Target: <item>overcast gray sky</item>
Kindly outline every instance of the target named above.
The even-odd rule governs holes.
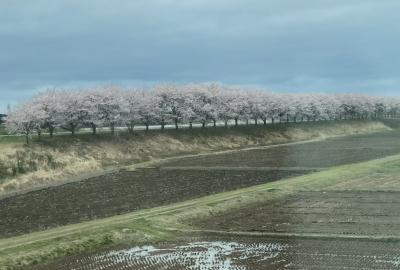
[[[37,0],[33,1],[15,0],[0,0],[0,112],[5,110],[7,103],[14,104],[47,87],[75,87],[101,84],[144,85],[160,82],[188,82],[211,81],[239,85],[256,85],[277,92],[283,91],[296,92],[308,91],[319,92],[361,92],[375,94],[394,95],[398,94],[400,78],[399,61],[400,37],[399,0],[170,0]]]

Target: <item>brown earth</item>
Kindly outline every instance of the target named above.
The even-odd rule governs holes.
[[[342,182],[292,194],[275,200],[242,206],[221,212],[214,212],[206,218],[197,218],[185,221],[194,229],[186,240],[175,243],[149,243],[152,247],[121,247],[73,256],[45,265],[29,268],[33,270],[58,269],[94,270],[151,269],[179,270],[184,269],[232,269],[236,270],[281,269],[400,269],[399,251],[400,247],[400,196],[398,174],[398,162],[392,174],[388,168],[381,175],[378,169],[373,176],[365,175],[363,179],[349,179],[348,187]],[[249,184],[273,173],[308,173],[296,171],[292,168],[315,169],[366,160],[398,153],[400,149],[399,131],[386,133],[325,140],[322,145],[318,142],[300,145],[284,146],[279,157],[279,147],[271,149],[244,151],[234,153],[190,158],[163,163],[157,168],[126,172],[126,178],[119,174],[113,174],[115,184],[136,174],[142,174],[130,183],[138,183],[148,173],[153,182],[152,188],[159,191],[160,196],[155,193],[139,192],[143,203],[148,193],[150,202],[170,196],[175,199],[171,192],[179,192],[179,197],[196,194],[193,190],[218,192],[218,188],[226,188],[225,183],[244,185]],[[114,185],[102,184],[105,195],[114,192],[115,196],[109,202],[112,207],[121,206],[123,201],[129,201],[129,195],[118,197],[122,191]],[[82,182],[82,187],[72,190],[80,196],[80,191],[87,183],[97,187],[99,179]],[[108,207],[97,200],[90,207],[102,205],[102,209]],[[70,205],[78,198],[71,195]],[[177,181],[177,186],[164,186]],[[128,184],[122,186],[129,191]],[[99,180],[108,183],[107,178]]]
[[[309,191],[298,193],[279,200],[262,204],[251,205],[219,214],[215,214],[212,218],[192,221],[194,226],[208,230],[265,232],[276,233],[285,233],[334,235],[351,235],[386,236],[400,236],[400,192],[337,191]]]
[[[170,162],[163,164],[164,167],[173,166],[185,167],[208,166],[213,167],[217,166],[224,167],[263,167],[267,166],[274,167],[328,167],[359,162],[378,158],[396,154],[400,152],[400,131],[395,131],[371,134],[358,135],[324,140],[310,143],[300,144],[293,144],[284,146],[274,147],[267,150],[263,149],[256,150],[242,151],[216,155],[192,157]]]
[[[137,171],[123,171],[102,176],[87,180],[44,189],[0,200],[0,237],[7,237],[93,219],[116,215],[146,208],[150,208],[226,191],[269,182],[306,173],[308,171],[254,171],[244,170],[236,171],[222,170],[216,171],[194,170],[174,170],[142,169]]]
[[[162,164],[157,168],[142,169],[135,171],[121,171],[59,186],[50,187],[6,198],[0,199],[0,237],[6,237],[73,223],[120,214],[140,209],[158,206],[186,200],[220,192],[241,188],[307,173],[319,167],[325,167],[377,158],[393,154],[400,153],[400,131],[389,132],[331,139],[319,142],[277,147],[269,149],[242,151],[225,154],[186,158]]]

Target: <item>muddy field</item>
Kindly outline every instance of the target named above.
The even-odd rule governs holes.
[[[301,191],[273,201],[244,206],[221,213],[214,213],[209,218],[185,220],[196,231],[186,231],[188,237],[184,242],[172,243],[149,243],[145,246],[135,246],[121,247],[73,256],[45,265],[28,268],[34,270],[57,269],[93,270],[98,269],[108,270],[137,269],[197,270],[210,269],[228,270],[289,269],[400,269],[400,191],[375,188],[370,182],[368,190],[358,190],[356,185],[361,185],[365,179],[356,179],[353,189]],[[366,135],[260,150],[243,151],[235,153],[183,159],[162,164],[158,167],[131,172],[126,171],[94,178],[89,180],[33,192],[0,201],[0,231],[6,236],[86,220],[179,201],[303,174],[322,168],[366,160],[400,153],[400,131],[381,134]],[[379,180],[382,184],[400,181],[397,177]]]
[[[301,192],[276,201],[244,207],[218,215],[206,220],[193,220],[193,225],[200,228],[210,230],[263,232],[280,233],[292,233],[329,235],[333,234],[348,235],[391,236],[400,236],[400,192],[333,191],[311,191],[307,192]]]
[[[222,270],[234,270],[323,269],[400,269],[400,192],[332,191],[307,191],[288,196],[286,198],[263,204],[252,205],[214,216],[206,220],[197,220],[192,223],[198,230],[191,234],[190,241],[177,243],[157,243],[140,246],[122,247],[69,257],[46,265],[28,268],[32,270],[59,269],[93,270],[97,269],[112,270],[134,269],[197,270],[209,269]],[[243,232],[250,232],[254,236],[243,236]],[[253,234],[258,232],[273,234],[271,235]],[[226,235],[225,231],[231,232],[230,236]]]
[[[259,171],[237,170],[233,171],[221,170],[217,171],[197,170],[172,170],[145,169],[137,171],[128,171],[105,175],[94,179],[63,185],[0,200],[0,236],[5,237],[72,223],[120,214],[140,209],[158,206],[216,193],[273,181],[292,176],[300,175],[306,173],[305,171]]]
[[[48,265],[29,268],[33,270],[43,270],[52,269],[67,270],[71,269],[80,270],[116,270],[129,269],[142,270],[146,269],[182,270],[201,270],[205,269],[226,270],[248,270],[309,269],[398,269],[400,265],[399,249],[399,243],[391,243],[375,241],[348,240],[344,241],[308,239],[268,239],[235,237],[230,239],[195,241],[187,243],[139,246],[71,257],[62,260]]]
[[[328,167],[364,161],[396,154],[400,153],[400,131],[389,132],[329,139],[322,141],[303,144],[299,144],[275,147],[274,148],[245,151],[208,156],[193,157],[167,163],[162,166],[166,167],[170,166],[175,167],[194,167],[198,166],[207,167],[289,167],[309,167],[313,168],[318,167]]]
[[[400,131],[389,132],[332,139],[326,141],[286,146],[281,146],[268,149],[235,152],[227,154],[204,156],[193,158],[187,158],[162,164],[157,168],[144,169],[132,172],[124,171],[93,178],[84,181],[71,183],[56,187],[52,187],[0,200],[0,237],[6,237],[73,223],[120,214],[140,209],[163,205],[216,193],[250,186],[308,173],[320,168],[381,157],[393,154],[400,153]]]

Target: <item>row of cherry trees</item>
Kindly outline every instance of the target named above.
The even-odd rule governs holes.
[[[397,115],[400,110],[400,101],[395,99],[352,94],[279,94],[253,89],[243,89],[215,84],[200,84],[178,85],[169,84],[156,86],[149,89],[126,89],[119,87],[101,87],[76,91],[68,90],[48,90],[21,104],[12,109],[6,120],[6,127],[11,134],[25,134],[29,144],[29,138],[33,132],[40,134],[45,128],[52,137],[55,128],[61,128],[69,131],[74,135],[77,130],[83,127],[90,127],[95,135],[97,127],[109,127],[113,135],[116,127],[125,126],[132,133],[135,125],[145,125],[147,131],[150,125],[160,125],[162,130],[168,124],[174,124],[177,130],[180,123],[188,124],[191,128],[193,123],[201,123],[204,128],[209,122],[216,126],[216,121],[223,121],[227,127],[229,120],[237,125],[239,121],[247,121],[252,120],[256,125],[263,121],[263,124],[287,121],[350,119],[357,118],[361,119],[381,117],[391,115]]]

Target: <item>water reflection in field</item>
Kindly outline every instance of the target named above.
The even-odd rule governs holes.
[[[269,269],[274,270],[285,269],[397,269],[400,265],[399,242],[338,239],[277,239],[267,239],[238,237],[214,239],[209,239],[202,241],[188,242],[184,243],[144,245],[103,251],[91,254],[74,256],[52,264],[33,268],[37,270],[53,269],[66,270],[123,270],[128,269],[143,270],[147,269],[168,270],[254,270]]]

